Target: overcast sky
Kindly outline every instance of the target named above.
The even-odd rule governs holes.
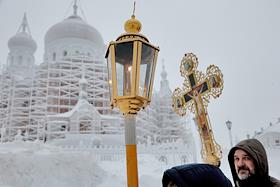
[[[280,102],[280,84],[279,80],[280,70],[279,60],[280,48],[280,0],[274,0],[172,0],[138,0],[136,4],[136,18],[142,22],[142,29],[141,33],[147,36],[152,44],[160,47],[156,76],[155,89],[159,89],[160,74],[163,59],[167,70],[171,90],[182,86],[183,79],[180,75],[179,70],[180,63],[184,53],[193,52],[198,56],[199,62],[198,69],[204,72],[210,64],[215,64],[220,68],[224,76],[224,90],[219,99],[211,99],[208,109],[211,123],[218,143],[229,143],[225,121],[230,120],[233,124],[233,139],[244,139],[247,133],[253,134],[255,130],[259,131],[262,127],[266,128],[270,122],[275,123],[280,116],[279,106]],[[0,62],[5,64],[8,52],[7,41],[15,34],[21,22],[24,13],[26,10],[28,20],[32,35],[38,46],[35,56],[37,64],[42,62],[44,46],[44,37],[48,29],[53,25],[61,21],[72,13],[71,0],[0,0]],[[123,27],[124,22],[131,17],[133,6],[133,0],[80,0],[79,5],[83,11],[78,13],[84,15],[88,23],[93,26],[102,34],[105,44],[115,39],[124,32]]]

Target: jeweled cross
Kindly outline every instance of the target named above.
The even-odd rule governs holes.
[[[185,79],[183,86],[183,90],[176,88],[173,93],[173,107],[176,113],[180,115],[185,115],[187,109],[194,113],[195,113],[196,124],[198,127],[199,132],[202,146],[201,154],[204,162],[218,166],[220,165],[221,153],[221,149],[219,145],[215,142],[214,137],[208,115],[207,110],[207,106],[209,102],[210,96],[217,98],[222,93],[223,85],[223,76],[219,68],[214,65],[210,65],[207,69],[206,75],[199,71],[197,71],[198,61],[196,56],[191,53],[186,53],[181,62],[180,70],[181,74]]]

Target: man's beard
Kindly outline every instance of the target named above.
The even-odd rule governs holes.
[[[254,169],[253,171],[249,171],[251,170],[247,167],[245,166],[240,167],[238,168],[238,172],[237,174],[239,179],[242,180],[248,179],[248,178],[254,174],[255,174],[255,173]]]

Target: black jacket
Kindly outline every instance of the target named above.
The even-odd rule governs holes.
[[[163,187],[167,187],[168,183],[171,181],[177,185],[177,187],[207,187],[205,186],[214,187],[232,187],[232,185],[230,181],[222,172],[219,168],[212,165],[206,164],[186,164],[188,165],[177,166],[172,168],[165,171],[162,179],[162,183]]]

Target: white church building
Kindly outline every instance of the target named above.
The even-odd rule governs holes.
[[[107,76],[107,68],[104,56],[106,48],[102,37],[98,30],[84,21],[78,14],[78,6],[74,2],[72,15],[49,28],[44,39],[44,53],[43,62],[37,64],[34,55],[37,48],[36,41],[32,38],[26,14],[24,16],[17,33],[8,40],[9,53],[6,66],[0,71],[0,116],[1,142],[13,141],[16,135],[21,132],[24,139],[32,141],[37,139],[47,141],[58,139],[64,139],[72,135],[78,135],[102,137],[108,136],[123,137],[124,131],[124,120],[118,110],[112,110],[110,106]],[[194,144],[192,134],[189,126],[191,122],[187,117],[180,117],[172,109],[171,91],[168,84],[167,74],[163,64],[161,74],[160,91],[154,91],[151,105],[137,115],[137,144],[166,145],[170,146],[170,142],[182,142],[189,154],[193,154]]]
[[[270,123],[268,127],[264,128],[262,128],[260,132],[255,132],[254,138],[255,138],[261,141],[264,146],[264,147],[269,148],[276,149],[280,149],[280,119],[278,119],[278,121],[274,123]]]

